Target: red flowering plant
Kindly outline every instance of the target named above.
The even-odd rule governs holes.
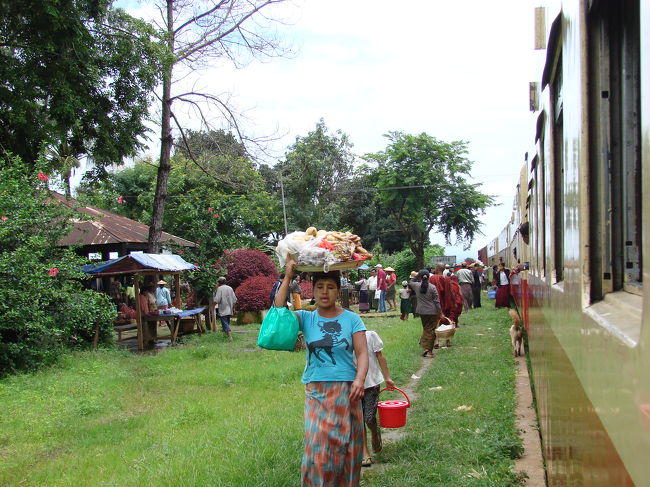
[[[248,277],[259,275],[268,276],[276,280],[279,276],[275,263],[269,256],[260,250],[252,249],[234,249],[236,250],[225,251],[223,256],[219,259],[215,265],[215,269],[219,270],[221,274],[226,276],[227,280],[227,284],[236,290]]]
[[[257,275],[247,278],[235,291],[237,299],[237,310],[242,311],[258,312],[270,308],[270,294],[277,277]]]
[[[60,240],[69,233],[72,219],[79,217],[76,213],[53,200],[43,178],[47,174],[38,175],[39,169],[23,164],[20,160],[2,157],[0,164],[0,215],[8,217],[0,225],[0,302],[3,308],[3,318],[0,322],[0,376],[22,370],[33,370],[41,365],[54,363],[65,349],[89,347],[92,342],[96,325],[99,324],[99,339],[103,344],[112,342],[112,324],[117,312],[106,295],[85,288],[83,282],[87,277],[79,268],[88,261],[75,254],[73,250],[59,246]]]

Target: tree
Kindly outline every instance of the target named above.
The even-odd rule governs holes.
[[[289,149],[283,162],[278,165],[283,181],[290,229],[305,229],[310,226],[321,228],[334,228],[339,226],[341,209],[346,208],[344,200],[346,195],[343,187],[352,174],[353,163],[352,146],[347,135],[340,131],[330,134],[322,118],[306,137],[297,137],[295,142]]]
[[[266,25],[271,21],[261,13],[285,0],[159,0],[158,7],[162,15],[162,38],[169,54],[162,68],[161,119],[161,149],[150,229],[148,252],[158,252],[166,203],[172,151],[174,144],[172,133],[172,119],[179,130],[184,144],[187,137],[173,110],[174,102],[187,103],[196,110],[198,117],[208,130],[211,124],[204,108],[206,104],[220,111],[224,119],[235,132],[240,140],[245,138],[239,128],[239,121],[228,101],[214,94],[194,91],[174,93],[175,81],[174,76],[181,67],[192,71],[202,67],[215,60],[229,60],[239,67],[252,57],[280,55],[284,52]],[[206,176],[228,186],[232,183],[219,175],[205,170]],[[190,144],[186,144],[190,158],[194,163],[199,164],[192,156]]]
[[[0,2],[0,77],[3,81],[0,91],[0,149],[18,156],[26,163],[34,165],[40,155],[51,149],[50,168],[61,170],[64,178],[80,157],[89,156],[100,169],[109,164],[120,164],[124,156],[131,156],[144,146],[145,124],[152,91],[158,81],[158,49],[150,39],[151,30],[144,23],[129,16],[122,11],[110,9],[105,1],[89,0],[45,0],[38,2],[8,1]]]
[[[341,196],[338,201],[340,221],[339,227],[350,230],[361,237],[364,247],[372,249],[378,242],[386,253],[400,252],[407,244],[407,239],[393,218],[379,203],[376,198],[377,192],[372,175],[363,170],[358,170],[354,176],[342,184]]]
[[[468,247],[480,229],[479,215],[484,214],[486,208],[494,205],[492,197],[478,191],[479,184],[471,184],[466,179],[470,174],[472,162],[467,159],[467,143],[462,141],[444,142],[425,134],[411,135],[400,132],[390,132],[386,136],[390,142],[384,151],[366,155],[366,160],[377,165],[372,174],[378,191],[377,199],[384,209],[390,213],[408,240],[409,247],[415,255],[418,267],[424,266],[424,251],[428,244],[430,232],[435,229],[444,236],[446,243],[450,245],[450,234],[455,231],[458,241],[465,241]]]

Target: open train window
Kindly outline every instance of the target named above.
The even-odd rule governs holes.
[[[589,13],[589,68],[590,170],[591,200],[589,204],[591,261],[591,303],[600,300],[609,292],[626,291],[640,295],[642,282],[642,250],[641,241],[642,219],[641,207],[642,193],[641,181],[640,84],[640,25],[639,0],[605,0],[593,5]]]

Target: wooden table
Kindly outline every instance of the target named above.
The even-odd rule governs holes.
[[[172,332],[171,341],[172,345],[175,344],[180,326],[182,318],[190,317],[194,317],[196,327],[199,333],[201,333],[205,331],[201,322],[200,315],[206,309],[203,307],[190,310],[185,310],[180,312],[174,313],[154,315],[147,315],[142,317],[143,322],[158,322],[163,321],[172,322]],[[146,337],[155,339],[157,336],[157,326],[153,337]],[[148,331],[143,328],[143,334],[146,335]]]

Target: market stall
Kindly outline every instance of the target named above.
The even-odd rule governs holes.
[[[178,255],[135,253],[101,263],[87,265],[82,268],[85,273],[94,277],[110,277],[128,275],[132,276],[135,299],[138,348],[143,351],[145,345],[155,341],[157,337],[157,328],[160,321],[167,322],[170,327],[172,345],[176,340],[181,322],[184,318],[193,317],[198,332],[203,332],[200,315],[206,308],[197,308],[190,310],[181,310],[180,289],[180,273],[186,271],[197,269],[195,265],[187,262]],[[171,310],[159,310],[152,314],[145,314],[141,306],[140,293],[142,284],[148,279],[152,282],[156,282],[163,275],[172,275],[175,293],[174,306]]]

